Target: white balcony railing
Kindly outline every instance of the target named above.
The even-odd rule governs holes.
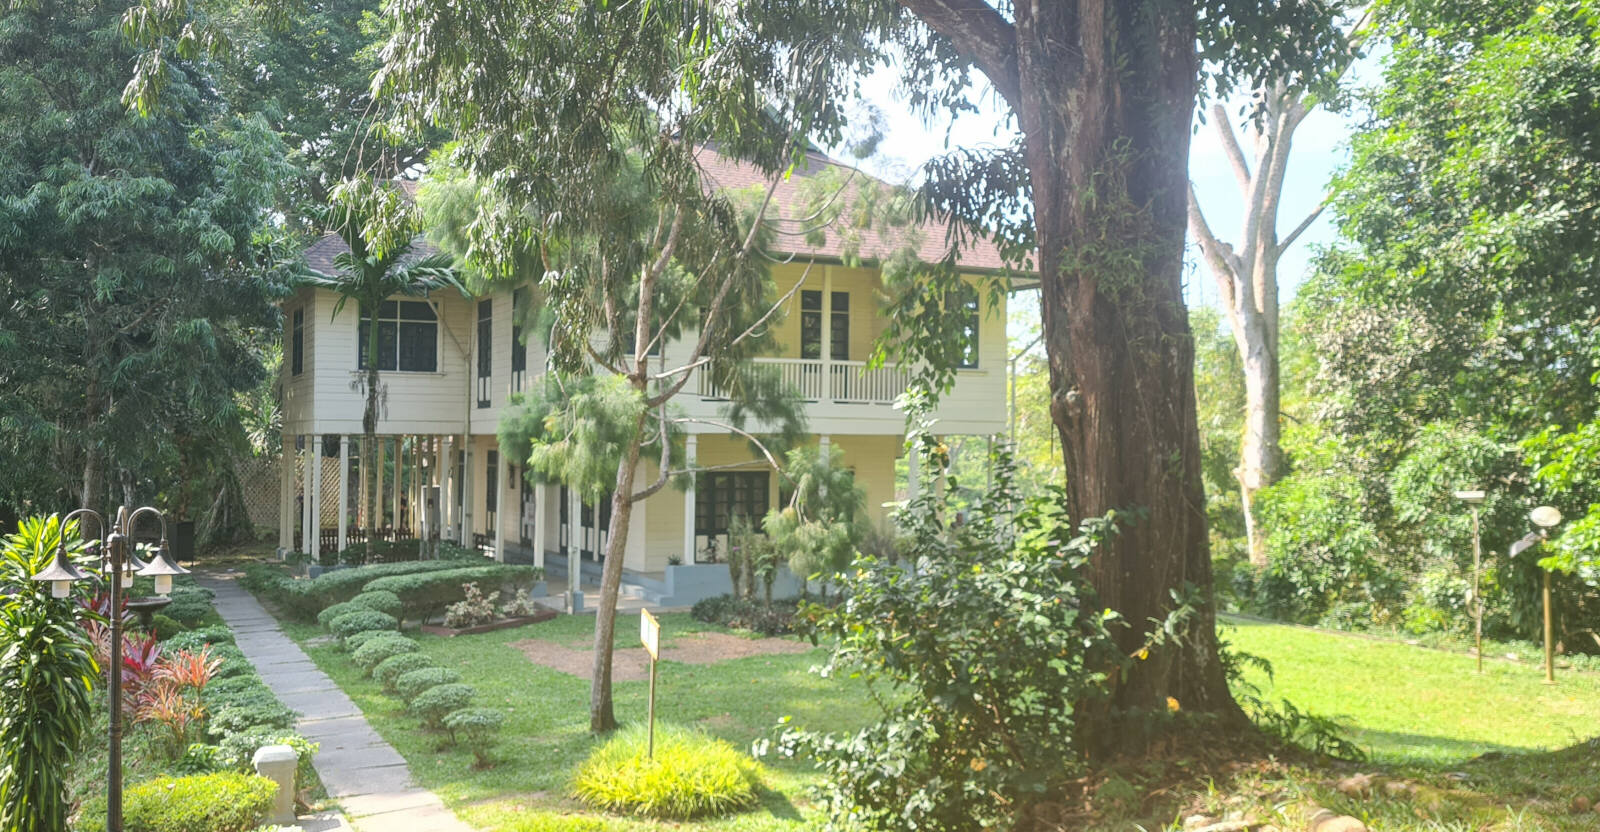
[[[803,400],[848,403],[891,404],[909,385],[910,373],[893,364],[871,370],[862,361],[825,361],[816,359],[758,358],[753,360],[758,372],[774,373]],[[702,372],[697,374],[696,393],[704,399],[728,399],[727,392],[714,382],[710,374]]]

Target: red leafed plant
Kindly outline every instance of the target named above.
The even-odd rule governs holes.
[[[161,644],[153,637],[124,632],[122,639],[122,683],[126,696],[134,696],[153,678],[162,654]],[[85,622],[85,631],[94,646],[94,652],[97,663],[109,673],[110,663],[110,628],[103,623],[96,621]]]
[[[191,688],[200,692],[211,680],[223,660],[211,656],[211,645],[203,645],[199,651],[180,650],[167,654],[160,659],[155,670],[155,679],[172,683],[181,688]]]
[[[183,687],[169,680],[162,679],[144,688],[139,694],[136,701],[135,718],[142,722],[154,721],[159,723],[166,729],[161,741],[169,757],[175,759],[189,746],[191,739],[202,726],[206,717],[206,709],[198,700],[187,695]]]

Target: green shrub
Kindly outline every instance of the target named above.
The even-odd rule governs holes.
[[[252,774],[226,772],[175,778],[163,777],[133,785],[124,793],[124,827],[129,832],[248,832],[255,829],[270,810],[277,788],[272,780]],[[79,832],[103,832],[107,801],[103,796],[85,802],[78,824]]]
[[[186,627],[181,623],[163,614],[154,614],[148,633],[157,639],[164,642],[174,636],[186,631]]]
[[[182,623],[186,628],[201,625],[206,619],[214,614],[214,610],[209,592],[202,591],[180,593],[174,590],[171,603],[162,609],[163,615]]]
[[[211,653],[212,657],[221,660],[213,676],[213,680],[228,678],[240,675],[255,675],[253,666],[238,647],[232,644],[218,644],[213,647]]]
[[[481,708],[464,708],[448,714],[443,721],[443,726],[449,733],[452,743],[460,741],[474,754],[476,768],[486,768],[493,764],[487,754],[497,740],[505,720],[504,714],[496,710]]]
[[[345,649],[352,653],[369,643],[373,641],[396,639],[407,639],[409,638],[396,630],[369,630],[355,633],[345,639],[344,644]]]
[[[399,621],[393,616],[371,610],[364,609],[344,614],[330,623],[330,631],[336,636],[342,639],[359,632],[378,630],[398,631]]]
[[[382,639],[370,640],[352,654],[353,661],[369,675],[378,664],[391,657],[416,652],[421,648],[414,640],[403,637],[396,639]]]
[[[325,630],[329,629],[332,621],[336,618],[349,613],[367,610],[371,608],[349,602],[343,602],[329,606],[317,613],[317,623]]]
[[[429,729],[441,728],[443,719],[450,713],[467,707],[475,694],[475,689],[470,685],[459,683],[449,683],[432,687],[416,696],[409,704],[410,710],[422,719],[422,727]]]
[[[361,607],[371,609],[391,615],[398,615],[402,607],[400,600],[394,593],[380,590],[363,592],[354,597],[349,603]]]
[[[755,762],[724,741],[671,725],[657,726],[653,758],[646,758],[646,730],[641,726],[628,727],[593,752],[580,767],[574,783],[574,795],[586,804],[616,813],[663,819],[680,820],[723,815],[754,806],[760,780]]]
[[[419,562],[381,563],[327,572],[314,579],[303,581],[307,585],[304,591],[310,604],[315,605],[312,613],[337,603],[347,602],[366,591],[366,585],[374,580],[387,577],[461,569],[463,564],[457,561],[437,560]]]
[[[265,729],[280,730],[292,727],[296,713],[280,703],[272,692],[256,674],[250,673],[211,682],[201,693],[201,700],[211,714],[207,722],[207,731],[213,737],[224,738],[230,735]]]
[[[190,630],[179,633],[166,640],[163,645],[163,650],[185,650],[194,651],[205,645],[232,645],[236,641],[232,631],[222,624]]]
[[[440,613],[449,605],[465,599],[464,585],[477,582],[485,594],[496,591],[509,595],[530,586],[542,577],[543,571],[537,567],[500,564],[380,578],[366,585],[366,591],[386,591],[394,593],[402,604],[401,618],[426,620]]]
[[[798,603],[797,599],[781,599],[768,603],[755,599],[739,598],[729,593],[696,601],[691,610],[691,616],[698,620],[732,628],[748,630],[768,636],[794,634]]]
[[[397,693],[395,683],[400,676],[412,671],[436,666],[435,660],[426,654],[418,652],[410,652],[391,656],[378,663],[371,673],[372,677],[379,682],[386,693],[393,694]]]
[[[430,667],[404,673],[396,678],[395,687],[402,700],[408,704],[428,689],[440,685],[459,682],[461,677],[455,670],[439,667]]]

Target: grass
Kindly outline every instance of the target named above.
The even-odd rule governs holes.
[[[285,622],[284,628],[361,708],[375,729],[407,759],[419,783],[439,794],[468,824],[501,832],[538,832],[542,830],[751,830],[759,832],[808,828],[807,788],[816,778],[803,763],[776,761],[765,763],[756,809],[730,818],[672,823],[609,817],[583,807],[570,797],[572,774],[600,743],[588,733],[589,682],[531,663],[512,643],[533,637],[584,650],[592,644],[594,617],[565,616],[533,626],[453,638],[415,634],[424,652],[477,688],[475,705],[504,711],[506,726],[492,753],[497,765],[487,770],[473,770],[473,755],[465,748],[439,750],[439,736],[418,730],[418,720],[362,672],[336,645],[315,642],[322,634],[315,626]],[[657,719],[696,727],[745,751],[787,714],[798,724],[847,729],[863,724],[876,712],[862,682],[821,678],[808,671],[824,654],[815,650],[802,653],[748,657],[708,666],[661,662],[657,694]],[[619,682],[614,685],[615,712],[622,723],[643,722],[647,710],[647,682]],[[689,633],[725,630],[680,614],[662,614],[663,648]],[[636,628],[618,625],[617,647],[636,646]]]
[[[1237,650],[1266,657],[1273,665],[1274,679],[1249,673],[1268,699],[1286,699],[1302,710],[1339,719],[1349,727],[1348,735],[1364,748],[1375,761],[1384,763],[1447,765],[1489,752],[1505,753],[1561,749],[1600,734],[1600,673],[1558,672],[1558,685],[1544,685],[1542,666],[1486,658],[1484,674],[1478,675],[1472,656],[1414,646],[1401,642],[1232,618],[1233,631],[1225,635]]]
[[[1237,650],[1270,659],[1276,676],[1254,678],[1269,699],[1287,699],[1304,711],[1341,718],[1372,759],[1359,764],[1262,758],[1211,769],[1187,759],[1144,760],[1102,773],[1091,793],[1094,818],[1084,829],[1173,829],[1192,813],[1243,813],[1285,828],[1303,828],[1315,806],[1361,817],[1374,829],[1422,832],[1600,830],[1600,814],[1570,814],[1566,806],[1578,794],[1600,799],[1600,750],[1583,740],[1600,732],[1600,674],[1564,672],[1559,686],[1545,686],[1538,666],[1490,659],[1485,675],[1474,675],[1472,657],[1387,640],[1233,619],[1227,637]],[[419,635],[422,651],[478,689],[477,705],[504,710],[508,721],[491,770],[475,771],[467,749],[439,750],[437,736],[419,731],[417,721],[333,645],[311,643],[307,652],[362,708],[376,729],[408,760],[420,784],[437,792],[470,825],[495,832],[634,832],[665,829],[772,832],[814,828],[817,818],[806,796],[816,776],[804,764],[766,761],[757,809],[727,819],[670,823],[614,817],[587,809],[570,797],[573,773],[599,743],[588,732],[588,683],[529,662],[511,643],[531,637],[585,650],[592,641],[593,617],[567,616],[529,627],[450,639]],[[658,718],[699,728],[742,749],[769,733],[779,717],[789,715],[802,725],[848,731],[871,719],[875,710],[862,682],[821,678],[807,671],[824,656],[816,650],[801,654],[758,656],[704,667],[663,662],[658,691]],[[1415,785],[1409,796],[1350,798],[1332,788],[1336,779],[1356,771],[1387,773]],[[627,724],[645,717],[646,682],[615,684],[616,715]],[[663,647],[685,634],[721,629],[682,615],[663,615]],[[322,635],[313,625],[284,625],[303,645]],[[634,647],[634,629],[619,621],[617,646]]]

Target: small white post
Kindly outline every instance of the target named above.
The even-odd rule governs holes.
[[[684,493],[684,515],[683,564],[697,564],[696,539],[696,504],[697,496],[696,485],[697,475],[691,473],[690,485]],[[691,434],[685,438],[685,469],[693,471],[697,461],[697,436]]]
[[[310,437],[302,434],[299,438],[301,446],[296,452],[298,463],[298,496],[299,522],[301,538],[300,551],[306,553],[312,552],[311,529],[310,470],[309,448]]]
[[[349,491],[349,436],[341,433],[340,440],[338,503],[337,519],[338,525],[338,548],[341,552],[348,547]]]
[[[269,745],[258,748],[251,760],[257,774],[274,782],[277,788],[268,816],[264,820],[267,824],[284,825],[293,825],[296,820],[294,810],[296,794],[295,777],[298,762],[296,752],[288,745]]]

